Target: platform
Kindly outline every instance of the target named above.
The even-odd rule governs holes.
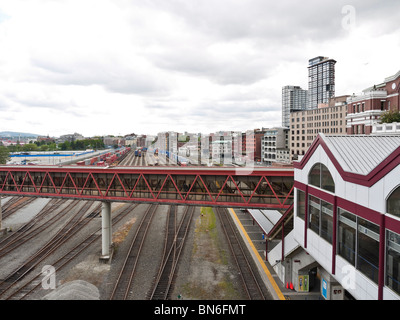
[[[281,219],[282,215],[278,210],[264,210],[252,209],[248,209],[249,214],[253,217],[254,220],[259,226],[262,230],[265,235],[268,235],[278,221]]]

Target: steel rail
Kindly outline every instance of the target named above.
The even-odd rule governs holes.
[[[88,236],[82,241],[52,264],[56,272],[60,271],[67,264],[85,250],[93,243],[101,238],[101,234],[98,233],[102,228],[98,228]],[[23,286],[17,290],[11,295],[6,299],[16,298],[18,295],[18,299],[24,299],[37,289],[41,285],[41,281],[43,276],[42,273],[40,273]],[[128,204],[124,209],[120,211],[113,217],[112,222],[113,225],[117,223],[136,208],[139,204]]]
[[[110,297],[110,300],[126,300],[128,296],[132,280],[135,273],[137,264],[140,256],[141,250],[154,214],[159,206],[157,205],[151,205],[145,213],[137,229],[129,249],[115,285]]]
[[[228,213],[222,211],[227,209],[217,208],[216,210],[225,234],[229,244],[229,246],[237,266],[239,270],[245,292],[250,300],[265,300],[265,297],[254,273],[247,257],[246,251],[243,247],[239,238],[236,233],[236,229],[233,225]]]

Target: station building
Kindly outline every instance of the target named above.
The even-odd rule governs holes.
[[[297,291],[300,287],[302,276],[313,266],[317,265],[320,278],[321,295],[326,299],[343,299],[345,294],[358,300],[400,300],[400,136],[365,135],[329,136],[320,133],[304,156],[294,163],[295,196],[294,207],[294,227],[291,235],[297,246],[291,245],[291,252],[285,253],[287,262],[291,262],[289,277]],[[281,261],[280,268],[285,265]]]

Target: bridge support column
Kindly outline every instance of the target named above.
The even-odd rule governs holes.
[[[111,211],[111,202],[102,202],[102,255],[101,259],[109,259],[110,255],[110,249],[112,242],[112,232]]]

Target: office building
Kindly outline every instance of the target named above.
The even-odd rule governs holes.
[[[290,127],[290,113],[299,111],[307,109],[308,103],[308,92],[298,86],[284,86],[282,89],[282,127]]]
[[[278,162],[288,162],[289,149],[288,147],[289,129],[284,127],[279,127],[277,128],[266,129],[261,141],[261,148],[262,162],[267,165],[271,165]]]
[[[325,57],[319,56],[309,60],[308,73],[308,89],[309,109],[317,109],[319,104],[325,104],[329,103],[329,99],[335,97],[335,67],[336,61],[332,59]]]
[[[319,133],[341,135],[346,134],[346,121],[347,107],[346,100],[348,96],[341,96],[330,99],[329,104],[320,104],[318,109],[314,109],[291,113],[290,118],[290,133],[289,146],[292,161],[305,153]]]

